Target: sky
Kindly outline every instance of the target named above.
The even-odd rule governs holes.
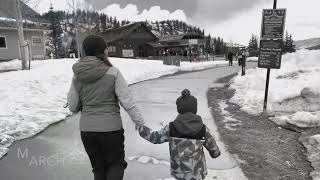
[[[246,45],[252,34],[260,36],[261,25],[262,9],[270,9],[273,5],[273,0],[75,0],[80,7],[89,8],[102,12],[112,16],[116,16],[120,20],[126,19],[132,21],[157,20],[176,19],[181,20],[204,29],[206,34],[211,34],[211,36],[218,36],[223,37],[225,41],[238,43]],[[287,8],[286,28],[293,36],[293,40],[299,40],[316,37],[320,37],[320,11],[318,10],[320,6],[320,0],[278,0],[278,8]],[[67,4],[70,0],[51,0],[55,9],[64,10],[70,9]],[[49,6],[50,0],[42,0],[36,9],[41,13],[47,11]]]

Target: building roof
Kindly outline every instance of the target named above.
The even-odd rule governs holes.
[[[155,39],[158,39],[148,28],[144,22],[134,22],[136,23],[132,23],[119,27],[120,28],[115,28],[109,29],[101,33],[101,34],[107,41],[108,42],[113,42],[121,39],[125,39],[127,37],[135,30],[141,27],[145,28],[148,33],[152,35]]]

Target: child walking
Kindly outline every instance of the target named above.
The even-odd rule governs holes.
[[[207,170],[205,156],[203,150],[203,146],[208,150],[212,158],[217,158],[220,154],[219,149],[213,137],[206,126],[203,122],[201,116],[197,115],[197,99],[191,95],[189,90],[187,88],[181,92],[181,96],[176,100],[178,115],[175,120],[160,130],[152,132],[150,128],[143,126],[138,127],[140,136],[154,144],[160,144],[165,142],[169,142],[169,146],[171,162],[171,175],[178,180],[204,180],[207,174]]]

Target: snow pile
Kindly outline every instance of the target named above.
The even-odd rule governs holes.
[[[280,70],[271,70],[268,103],[268,110],[278,114],[283,114],[277,116],[276,119],[288,122],[302,127],[313,126],[320,126],[320,51],[301,50],[294,53],[284,55],[282,59],[282,66]],[[247,71],[245,76],[239,75],[232,80],[231,88],[236,89],[235,96],[230,100],[233,102],[240,105],[244,111],[253,114],[260,114],[263,108],[263,104],[266,78],[266,69],[255,68]]]
[[[160,164],[168,166],[170,166],[170,162],[169,162],[165,160],[160,160],[147,156],[132,156],[127,159],[131,161],[136,161],[143,164]]]
[[[320,134],[310,136],[302,137],[299,139],[303,144],[306,148],[308,152],[307,155],[308,161],[310,162],[314,169],[310,174],[311,178],[315,180],[319,180],[320,178],[320,150],[319,152],[320,146]]]
[[[16,70],[20,70],[21,68],[21,60],[19,60],[15,59],[17,60],[13,60],[6,62],[0,62],[0,71]]]
[[[64,119],[69,112],[62,107],[66,102],[66,96],[69,89],[71,80],[73,75],[71,67],[76,61],[76,59],[57,59],[59,60],[33,61],[31,71],[13,71],[4,73],[0,73],[0,137],[0,158],[8,151],[7,147],[14,141],[32,136],[43,130],[49,125],[53,123]],[[130,59],[110,58],[113,65],[120,69],[127,81],[131,84],[150,79],[157,78],[164,75],[171,74],[180,71],[186,71],[197,70],[212,67],[222,64],[218,62],[182,63],[181,67],[163,65],[161,61],[139,60]],[[8,67],[17,69],[21,68],[21,63],[17,59],[6,64],[0,63],[0,68]]]
[[[320,45],[320,38],[310,38],[312,39],[308,39],[296,41],[294,42],[296,46],[297,49],[306,49],[318,46]]]
[[[16,19],[4,17],[0,17],[0,21],[12,22],[16,22]],[[35,23],[34,22],[29,20],[23,19],[23,22],[31,23]]]
[[[246,61],[251,62],[258,62],[258,57],[248,57],[246,60]]]
[[[15,22],[16,20],[16,19],[4,17],[0,17],[0,21],[4,21]]]

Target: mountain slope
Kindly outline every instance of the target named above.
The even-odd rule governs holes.
[[[320,38],[310,38],[312,39],[307,39],[303,40],[295,41],[296,49],[320,49]]]

